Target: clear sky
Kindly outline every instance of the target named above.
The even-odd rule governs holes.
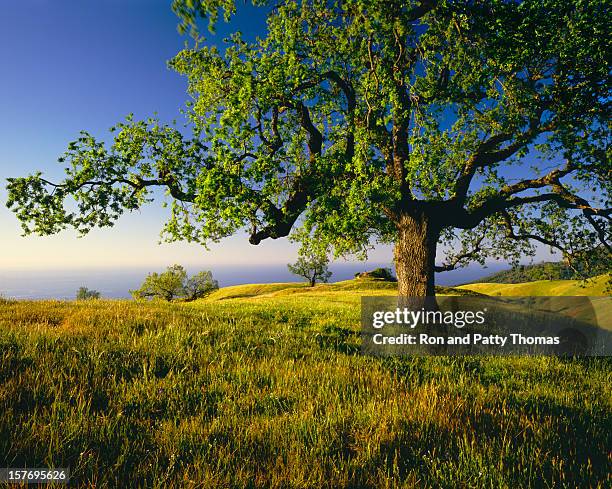
[[[168,212],[156,204],[120,219],[114,228],[94,231],[80,239],[72,229],[52,237],[23,237],[17,220],[4,204],[6,200],[5,177],[25,175],[39,169],[51,178],[60,179],[63,166],[56,160],[82,129],[102,138],[108,137],[108,129],[132,111],[138,119],[157,114],[163,121],[182,120],[180,110],[187,98],[185,80],[165,65],[191,38],[177,34],[177,18],[170,10],[170,0],[20,0],[1,2],[0,10],[0,182],[0,269],[20,268],[37,269],[75,267],[163,266],[177,262],[190,266],[205,266],[215,264],[261,264],[286,263],[295,259],[296,247],[285,240],[267,240],[258,246],[249,245],[245,236],[231,237],[207,251],[200,246],[181,243],[159,244],[159,232]],[[223,37],[229,29],[240,29],[249,38],[263,27],[263,18],[258,10],[249,8],[233,21],[230,27],[221,27],[212,42]],[[380,247],[370,256],[371,262],[391,262],[391,247]]]

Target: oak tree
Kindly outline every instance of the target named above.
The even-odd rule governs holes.
[[[184,289],[185,289],[186,300],[191,301],[205,297],[219,289],[218,281],[214,279],[210,271],[201,271],[186,280]]]
[[[164,229],[166,239],[207,243],[246,230],[252,244],[285,236],[298,227],[339,255],[363,254],[378,243],[393,243],[399,294],[417,296],[434,295],[434,272],[454,269],[489,256],[513,260],[534,253],[536,243],[559,250],[569,262],[590,257],[589,249],[602,245],[609,264],[611,225],[610,105],[611,11],[605,0],[418,0],[253,0],[268,13],[263,36],[250,43],[235,31],[221,47],[201,41],[177,54],[170,66],[188,79],[190,135],[154,120],[120,122],[109,148],[86,132],[69,146],[62,160],[68,163],[65,180],[54,184],[39,174],[9,180],[9,206],[17,213],[26,233],[51,234],[72,225],[83,234],[95,226],[110,226],[126,210],[133,211],[150,200],[155,187],[164,188],[172,201],[172,214]],[[206,16],[213,27],[220,14],[228,20],[239,7],[231,0],[175,0],[173,6],[187,28]],[[449,249],[442,263],[435,264],[438,245]]]
[[[310,287],[314,287],[317,282],[322,282],[327,283],[332,274],[328,268],[329,258],[322,254],[301,250],[295,263],[287,265],[290,272],[295,275],[305,278],[309,283]]]
[[[177,264],[167,267],[166,271],[159,273],[155,272],[148,274],[144,281],[139,289],[129,291],[135,299],[157,298],[165,300],[169,302],[177,298],[185,295],[185,282],[187,279],[187,271],[180,265]]]
[[[86,286],[82,286],[77,290],[76,297],[77,300],[92,300],[101,298],[101,293],[99,291],[85,287]]]

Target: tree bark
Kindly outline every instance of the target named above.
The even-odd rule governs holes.
[[[434,275],[436,248],[439,235],[439,230],[432,222],[431,218],[424,213],[414,214],[403,214],[400,218],[398,224],[398,235],[394,251],[395,264],[398,283],[398,295],[406,297],[416,297],[435,296],[435,284]]]

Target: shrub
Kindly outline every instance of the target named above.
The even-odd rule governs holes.
[[[356,273],[355,276],[357,278],[369,278],[383,280],[393,282],[397,281],[396,277],[394,276],[390,268],[384,268],[380,267],[373,270],[369,272]]]
[[[77,290],[76,297],[77,300],[86,300],[99,299],[101,296],[100,292],[97,291],[83,286]]]

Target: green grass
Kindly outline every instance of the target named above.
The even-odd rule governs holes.
[[[74,485],[93,487],[202,487],[353,488],[432,487],[538,488],[543,487],[610,487],[612,432],[611,360],[607,359],[513,358],[368,358],[359,353],[359,297],[395,293],[392,283],[349,281],[310,288],[295,284],[248,285],[222,289],[206,300],[182,304],[140,303],[128,301],[3,301],[0,305],[0,466],[70,466]]]
[[[469,290],[490,295],[517,296],[601,296],[608,295],[606,288],[610,279],[608,275],[601,275],[585,281],[577,280],[544,280],[517,284],[487,283],[469,284],[457,288],[464,290]]]

